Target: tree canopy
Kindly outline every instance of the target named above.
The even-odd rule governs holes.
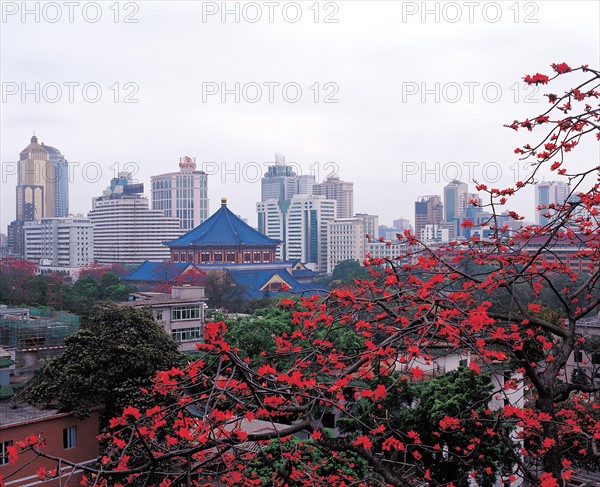
[[[57,406],[61,411],[74,411],[79,415],[86,415],[90,407],[100,405],[104,407],[103,422],[107,424],[108,419],[120,414],[127,405],[140,406],[151,404],[152,399],[142,393],[142,389],[151,387],[154,373],[181,365],[182,358],[176,344],[146,311],[104,302],[94,307],[91,313],[88,327],[65,339],[65,347],[61,354],[49,360],[28,383],[24,393],[27,400],[33,404]]]

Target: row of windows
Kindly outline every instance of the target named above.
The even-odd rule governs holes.
[[[236,262],[236,252],[214,252],[212,258],[210,252],[201,252],[201,262]],[[173,259],[176,262],[180,261],[184,262],[192,262],[194,257],[193,252],[178,252],[180,253],[174,252]],[[256,262],[261,262],[261,252],[243,252],[243,261],[248,263],[253,261]],[[264,252],[262,256],[262,262],[271,262],[271,256],[270,252]],[[225,253],[226,260],[223,259]]]
[[[187,328],[172,330],[172,337],[174,341],[199,340],[201,337],[201,327],[193,327],[191,328]]]
[[[181,306],[173,307],[171,311],[171,321],[175,321],[195,319],[200,319],[200,305],[193,305],[191,306]]]

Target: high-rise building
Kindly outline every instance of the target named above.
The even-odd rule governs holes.
[[[53,147],[45,145],[41,143],[48,153],[49,159],[49,180],[54,180],[54,217],[66,217],[69,213],[69,179],[68,164],[66,160],[59,150]]]
[[[380,236],[378,235],[379,223],[379,217],[376,215],[371,215],[362,213],[358,213],[353,217],[359,219],[363,222],[364,232],[363,236],[368,234],[371,239],[376,239]]]
[[[62,218],[55,217],[25,222],[24,227],[25,251],[25,258],[43,265],[65,267],[80,267],[90,264],[94,261],[92,221],[82,216],[69,216]]]
[[[23,226],[25,222],[38,220],[48,217],[65,217],[68,213],[68,163],[58,149],[38,143],[37,137],[33,135],[28,146],[20,152],[17,172],[16,205],[16,218],[9,226],[9,251],[14,254],[24,255],[24,237]]]
[[[16,220],[25,221],[38,220],[45,217],[67,216],[68,210],[68,171],[67,162],[60,152],[55,148],[38,143],[38,138],[34,134],[29,145],[21,152],[18,167],[17,203],[16,214]]]
[[[180,234],[180,220],[175,217],[165,217],[163,210],[150,210],[148,199],[143,196],[143,183],[133,184],[130,172],[121,172],[117,178],[113,178],[109,187],[101,196],[93,198],[92,209],[88,215],[93,224],[95,261],[102,264],[118,263],[129,264],[138,263],[148,260],[160,261],[169,259],[169,249],[162,242],[175,240]]]
[[[286,260],[286,250],[287,220],[290,201],[273,199],[269,199],[258,203],[257,202],[258,225],[258,231],[263,234],[271,238],[281,242],[276,251],[276,260]]]
[[[313,194],[323,196],[327,199],[334,200],[337,202],[337,218],[350,218],[354,215],[353,208],[353,183],[341,181],[339,175],[335,174],[328,177],[324,182],[315,184],[313,187]]]
[[[197,170],[195,158],[185,157],[180,158],[179,167],[181,171],[151,176],[151,189],[152,209],[162,211],[165,217],[175,217],[179,220],[181,232],[185,232],[198,226],[208,218],[207,173]]]
[[[296,195],[291,199],[287,217],[286,240],[286,258],[292,260],[297,259],[320,272],[327,272],[327,223],[336,218],[336,201],[317,195]]]
[[[546,225],[550,220],[546,214],[553,214],[553,210],[549,209],[549,205],[562,206],[566,202],[569,196],[570,190],[568,183],[561,181],[544,181],[536,184],[535,187],[536,214],[536,223],[539,225]]]
[[[421,196],[415,203],[415,236],[420,239],[422,236],[421,234],[427,224],[436,225],[442,222],[444,218],[444,208],[440,196],[436,195],[430,196]]]
[[[313,194],[313,188],[316,183],[314,175],[301,175],[297,177],[297,189],[296,194]]]
[[[444,218],[446,222],[452,222],[464,218],[468,200],[468,185],[458,180],[454,180],[444,187],[444,207],[445,213]]]
[[[285,164],[285,157],[281,154],[277,153],[275,156],[276,161],[274,165],[268,166],[267,171],[261,180],[261,201],[264,201],[273,199],[283,201],[290,200],[292,196],[298,193],[298,176],[291,166]]]

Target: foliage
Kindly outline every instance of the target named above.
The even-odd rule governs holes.
[[[351,259],[339,262],[333,269],[331,276],[324,276],[318,279],[321,283],[332,288],[337,288],[353,284],[356,279],[367,279],[369,276],[369,270],[356,261]]]
[[[368,469],[368,464],[360,455],[351,451],[332,452],[320,442],[310,439],[301,440],[296,437],[291,437],[282,440],[276,439],[270,441],[263,449],[260,456],[256,457],[248,466],[247,477],[260,480],[260,485],[268,485],[271,479],[278,476],[280,471],[284,471],[299,484],[304,483],[315,485],[319,482],[337,484],[345,481],[353,485],[369,485],[369,477],[373,475]]]
[[[85,416],[91,406],[104,405],[103,422],[107,424],[108,419],[119,414],[126,405],[144,406],[150,404],[151,398],[141,392],[141,388],[150,387],[155,372],[180,365],[181,357],[176,345],[160,326],[145,311],[101,302],[93,308],[87,328],[66,339],[66,346],[61,354],[49,360],[28,383],[24,392],[26,400],[35,404],[56,406],[62,411],[74,411],[79,415]]]
[[[233,280],[225,270],[215,270],[208,273],[205,280],[205,292],[208,299],[208,307],[217,309],[224,308],[232,312],[235,312],[241,309],[243,298],[243,291]]]

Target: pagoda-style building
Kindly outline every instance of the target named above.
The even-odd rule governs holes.
[[[211,264],[249,264],[274,262],[277,247],[281,241],[267,237],[251,227],[227,208],[227,199],[222,197],[220,209],[197,227],[173,241],[165,242],[170,250],[171,262],[178,263]]]

